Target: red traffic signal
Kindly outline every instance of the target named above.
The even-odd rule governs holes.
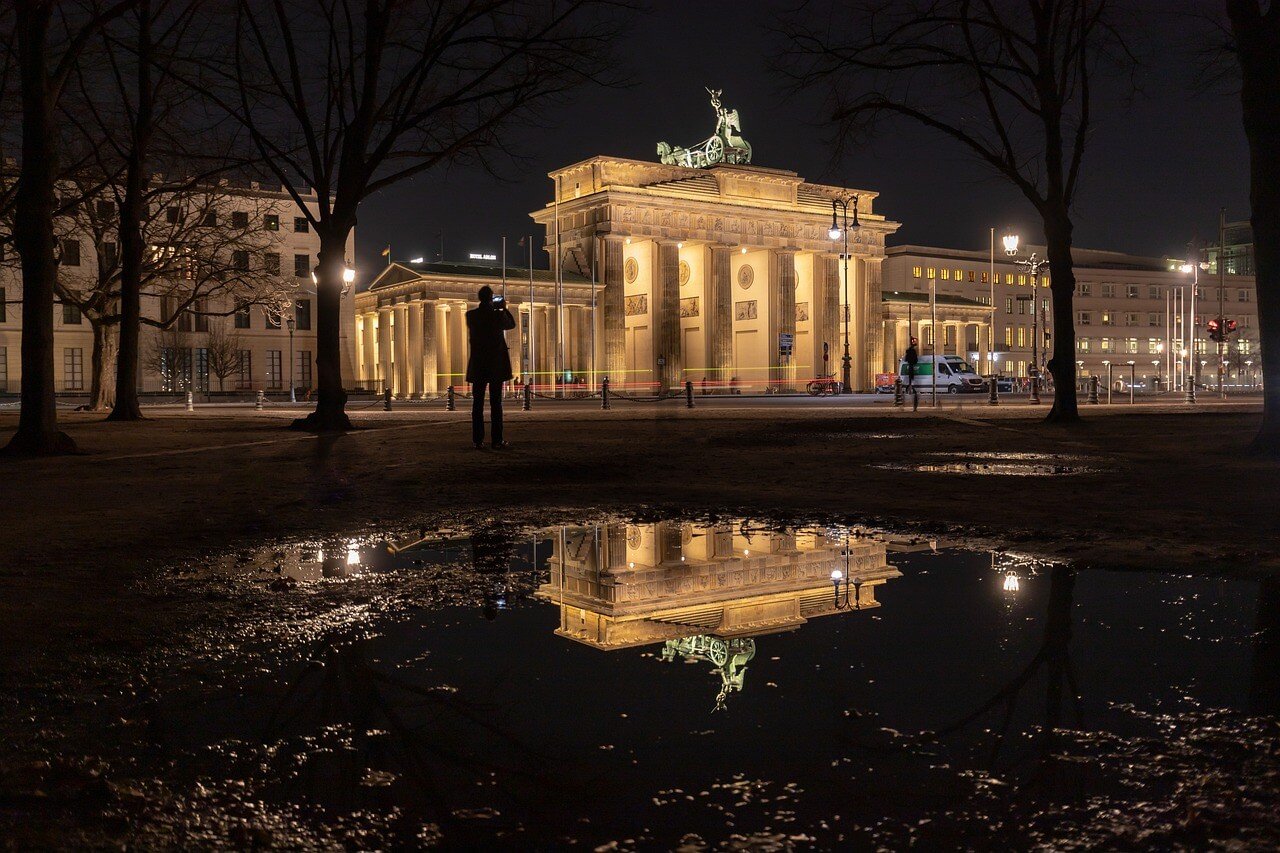
[[[1217,342],[1223,340],[1221,324],[1218,318],[1212,318],[1207,321],[1206,326],[1210,340]]]

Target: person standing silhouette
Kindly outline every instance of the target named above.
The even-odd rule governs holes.
[[[476,449],[482,449],[484,445],[484,405],[486,390],[490,398],[491,416],[491,442],[494,449],[508,446],[503,437],[502,385],[514,377],[504,332],[516,327],[515,320],[501,297],[495,299],[492,288],[486,285],[480,288],[478,295],[478,305],[465,314],[469,341],[469,355],[465,378],[472,388],[472,436]]]

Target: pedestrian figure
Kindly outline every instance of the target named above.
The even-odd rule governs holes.
[[[917,348],[918,344],[917,338],[911,337],[909,341],[909,345],[904,356],[904,361],[908,368],[908,386],[915,394],[914,383],[914,379],[919,359]]]
[[[490,286],[482,286],[478,293],[478,305],[466,313],[469,344],[469,356],[465,378],[472,386],[472,437],[477,450],[484,447],[484,405],[486,390],[490,398],[491,416],[491,443],[494,448],[507,447],[503,437],[502,385],[513,378],[509,352],[503,332],[515,328],[516,324],[502,297],[495,298]]]

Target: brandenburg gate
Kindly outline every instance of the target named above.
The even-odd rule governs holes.
[[[659,163],[600,155],[553,171],[554,199],[530,215],[543,231],[542,247],[551,259],[551,271],[537,271],[532,300],[523,289],[526,269],[507,268],[508,304],[519,316],[520,342],[511,346],[514,371],[519,380],[551,385],[608,378],[614,388],[643,392],[675,392],[688,381],[705,391],[788,392],[817,376],[840,375],[847,312],[853,390],[872,391],[875,374],[886,369],[885,317],[880,280],[886,238],[900,227],[876,211],[874,191],[809,183],[795,172],[751,165],[751,147],[741,138],[737,113],[721,107],[718,92],[711,92],[718,123],[714,136],[688,149],[658,144]],[[460,385],[465,346],[459,325],[432,339],[437,351],[425,359],[413,349],[426,345],[405,307],[430,304],[433,321],[442,302],[454,304],[448,316],[455,316],[481,283],[499,288],[498,269],[425,264],[414,267],[394,265],[357,299],[362,380],[390,380],[399,395],[410,396],[446,382]],[[836,203],[851,213],[847,264],[843,242],[830,237]],[[414,378],[433,362],[435,376]],[[407,358],[408,377],[392,366]],[[397,334],[403,316],[407,335]]]

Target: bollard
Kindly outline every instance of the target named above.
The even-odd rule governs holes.
[[[454,385],[450,384],[447,389],[446,406],[446,411],[454,411],[456,410]]]
[[[1029,403],[1037,405],[1041,403],[1038,392],[1039,380],[1038,371],[1037,374],[1032,376],[1031,379],[1030,394]]]
[[[383,397],[383,403],[384,411],[388,412],[392,411],[392,398],[391,389],[388,387],[384,388]]]
[[[694,409],[693,387],[693,383],[687,380],[685,384],[686,407],[689,409]]]
[[[919,404],[919,394],[917,390],[914,385],[911,387],[913,398],[913,405],[912,412],[918,412]]]
[[[607,410],[611,408],[609,399],[610,381],[608,377],[605,377],[602,382],[602,409]]]
[[[900,378],[895,377],[894,384],[894,398],[893,405],[896,407],[901,407],[904,403],[904,390]]]
[[[264,410],[264,391],[260,389],[256,392],[255,406],[255,410],[260,411]]]
[[[530,411],[532,407],[532,388],[531,384],[527,382],[523,384],[523,396],[522,411]]]
[[[1089,376],[1088,404],[1095,405],[1099,403],[1099,378],[1095,375]]]
[[[1187,386],[1185,397],[1185,402],[1188,404],[1196,404],[1196,395],[1194,382],[1190,382]]]
[[[994,375],[990,377],[989,384],[989,392],[988,405],[995,406],[999,404],[998,385],[997,379]]]

